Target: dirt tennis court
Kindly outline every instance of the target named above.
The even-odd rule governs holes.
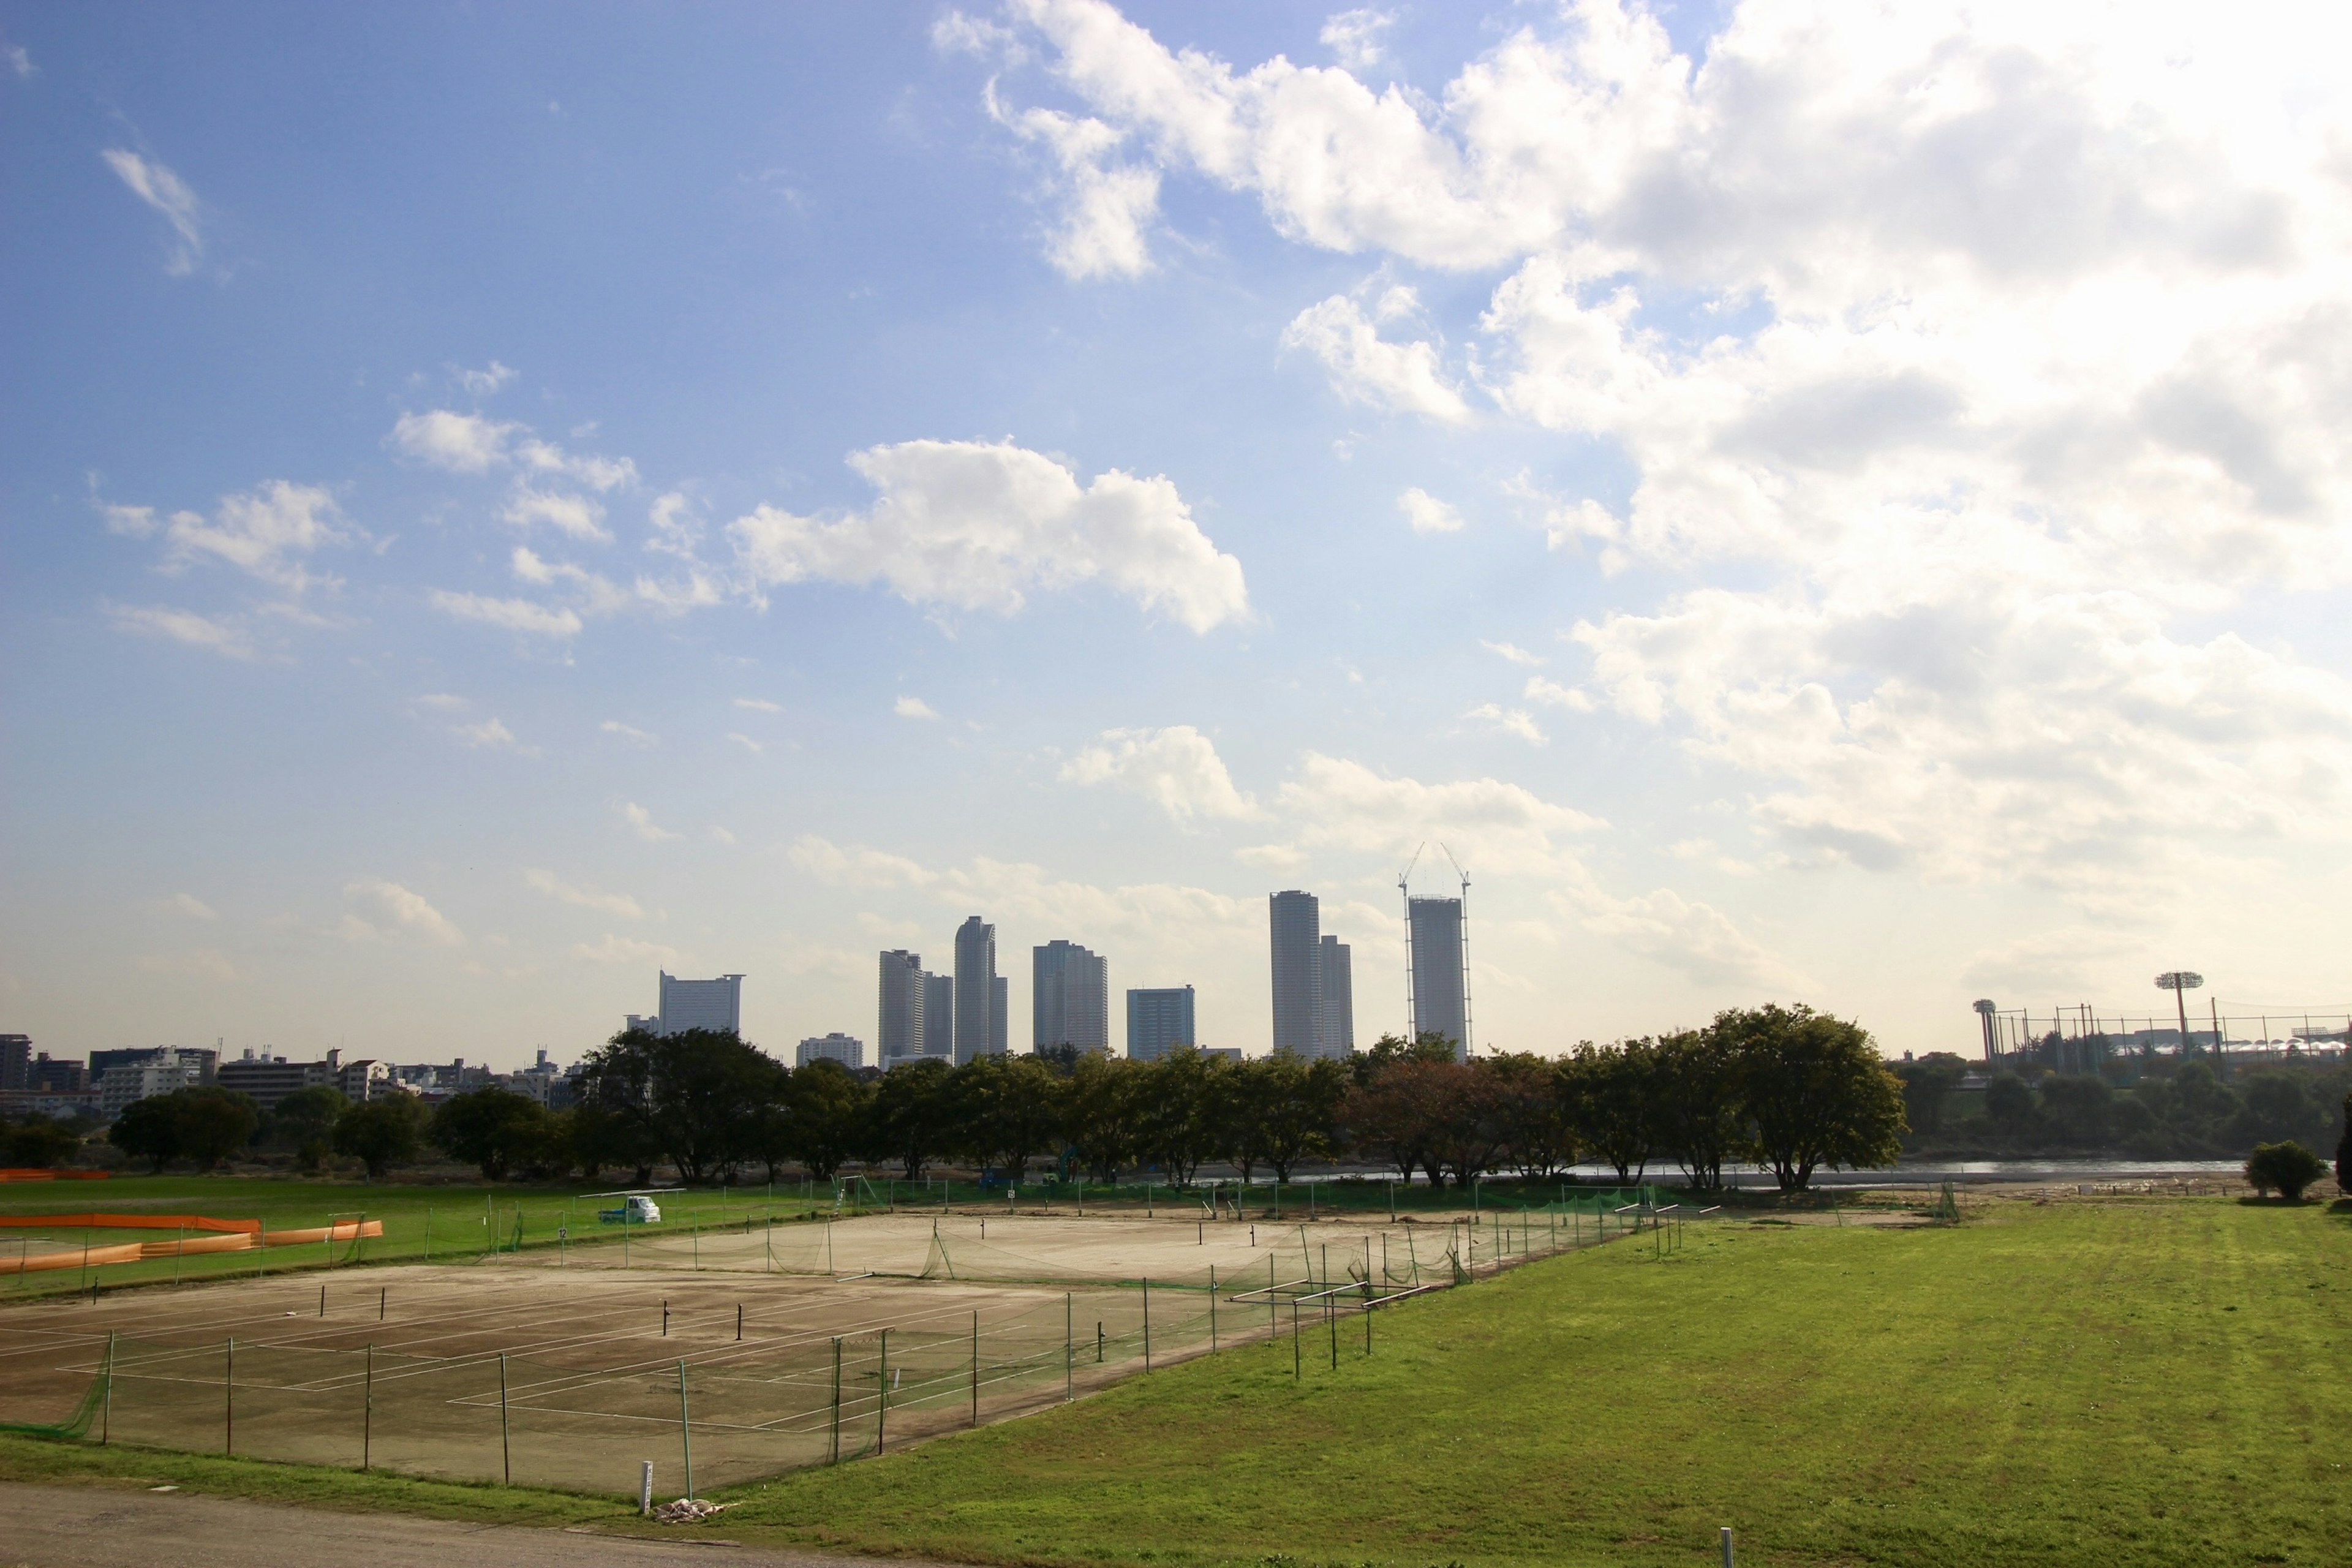
[[[616,1240],[501,1256],[466,1265],[355,1268],[22,1302],[0,1310],[0,1419],[55,1422],[95,1389],[89,1435],[121,1442],[466,1479],[634,1491],[642,1460],[653,1460],[663,1495],[679,1495],[689,1458],[698,1488],[872,1452],[955,1427],[1042,1407],[1143,1369],[1286,1329],[1288,1300],[1432,1268],[1454,1232],[1435,1226],[901,1213],[827,1223],[740,1226],[686,1235],[647,1227]]]

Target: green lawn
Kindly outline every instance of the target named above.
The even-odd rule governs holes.
[[[1992,1215],[1950,1230],[1694,1226],[1685,1250],[1661,1262],[1631,1242],[1525,1267],[1503,1278],[1406,1304],[1379,1321],[1376,1355],[1351,1349],[1294,1385],[1289,1348],[1257,1347],[1166,1370],[1078,1405],[838,1469],[804,1472],[740,1491],[719,1534],[1003,1563],[1233,1564],[1259,1568],[1712,1562],[1717,1524],[1736,1528],[1743,1563],[2340,1563],[2352,1554],[2352,1221],[2315,1205],[2290,1209],[2212,1200],[1994,1205]],[[327,1472],[4,1442],[0,1476],[105,1469],[326,1503],[618,1522],[611,1501],[346,1479]]]

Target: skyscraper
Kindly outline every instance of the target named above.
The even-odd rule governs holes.
[[[954,1060],[960,1065],[982,1055],[1001,1054],[1003,1005],[997,994],[994,927],[973,914],[960,927],[954,941]]]
[[[1414,1034],[1437,1032],[1454,1042],[1457,1058],[1466,1058],[1469,1041],[1463,949],[1462,902],[1459,898],[1408,898]]]
[[[954,979],[952,974],[926,973],[920,977],[924,1000],[922,1054],[950,1062],[954,1061]]]
[[[1276,1051],[1312,1057],[1318,1049],[1319,926],[1319,902],[1314,895],[1293,889],[1269,895],[1273,1014],[1273,1045]]]
[[[927,986],[919,955],[901,949],[881,952],[877,1047],[881,1064],[886,1068],[925,1053],[928,1030],[925,1011]]]
[[[992,978],[991,989],[990,1037],[991,1054],[1002,1057],[1009,1051],[1009,978],[999,975]]]
[[[1059,939],[1033,950],[1033,1049],[1067,1044],[1084,1050],[1109,1050],[1107,961],[1082,946]]]
[[[1197,1046],[1193,987],[1187,985],[1174,988],[1130,989],[1127,992],[1127,1055],[1134,1060],[1157,1060],[1177,1046]]]
[[[741,973],[726,974],[710,980],[685,980],[659,972],[659,1012],[651,1017],[628,1014],[625,1026],[661,1035],[674,1035],[692,1028],[740,1033]]]
[[[1353,1052],[1351,948],[1332,934],[1320,937],[1318,956],[1318,1002],[1317,1056],[1343,1059]]]

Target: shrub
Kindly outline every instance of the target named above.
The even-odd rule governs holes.
[[[2290,1142],[2259,1144],[2244,1165],[2245,1178],[2262,1194],[2275,1188],[2288,1201],[2300,1201],[2305,1190],[2326,1175],[2327,1168],[2318,1156],[2299,1143]]]

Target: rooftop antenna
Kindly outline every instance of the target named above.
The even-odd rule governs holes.
[[[1416,1018],[1413,985],[1412,943],[1409,877],[1427,845],[1424,840],[1415,850],[1400,876],[1398,884],[1402,900],[1405,918],[1405,966],[1407,1010],[1404,1034],[1408,1043],[1416,1041]]]
[[[1458,861],[1441,841],[1441,849],[1455,870],[1459,884],[1461,981],[1464,1002],[1464,1038],[1462,1043],[1463,1059],[1466,1061],[1472,1054],[1472,1007],[1469,953],[1468,892],[1471,885],[1470,880]]]

